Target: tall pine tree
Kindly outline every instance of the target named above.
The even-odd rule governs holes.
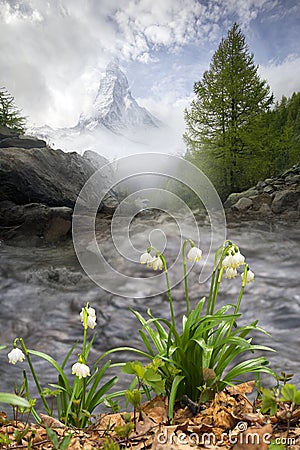
[[[225,195],[240,188],[239,179],[239,160],[247,150],[244,137],[246,128],[257,115],[267,110],[273,102],[273,96],[267,83],[258,76],[258,67],[254,63],[254,57],[249,51],[245,38],[236,22],[228,32],[227,38],[222,40],[212,59],[209,70],[204,73],[201,81],[195,83],[194,88],[195,98],[192,102],[190,109],[185,110],[186,131],[184,135],[184,139],[187,145],[187,157],[205,168],[208,175],[222,181],[220,188],[221,194]]]
[[[0,88],[0,124],[9,128],[21,134],[25,134],[25,130],[26,118],[21,116],[21,112],[15,105],[14,99],[8,92],[5,88]]]

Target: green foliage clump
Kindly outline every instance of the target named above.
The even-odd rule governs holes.
[[[95,338],[95,334],[88,343],[87,336],[88,328],[94,328],[96,324],[96,319],[95,310],[87,303],[80,314],[81,320],[83,324],[83,341],[81,351],[78,355],[78,362],[72,365],[72,374],[76,376],[70,382],[66,370],[66,366],[77,345],[77,341],[70,349],[61,365],[53,358],[49,355],[43,352],[28,349],[21,337],[14,340],[14,349],[8,354],[9,362],[15,364],[19,361],[27,360],[31,373],[44,407],[45,411],[49,416],[53,416],[53,403],[55,398],[58,418],[62,422],[67,426],[75,426],[79,428],[85,428],[91,421],[92,414],[96,407],[106,400],[109,402],[106,395],[109,390],[114,386],[117,381],[118,377],[114,376],[103,383],[103,378],[106,374],[112,362],[108,361],[99,368],[98,365],[105,355],[101,355],[91,368],[87,364],[89,356]],[[56,370],[58,378],[56,383],[49,384],[50,388],[46,387],[43,390],[31,358],[32,356],[40,358],[46,361]],[[30,411],[39,424],[41,420],[31,401],[28,385],[26,370],[23,371],[24,381],[24,388],[26,400],[11,396],[8,399],[2,395],[3,401],[8,401],[16,405],[22,405],[21,400],[27,406],[29,401]],[[17,342],[21,344],[21,349],[17,349]],[[51,402],[48,401],[50,396]]]
[[[208,298],[202,298],[193,310],[190,309],[186,267],[186,259],[196,261],[201,257],[201,250],[196,248],[191,240],[186,240],[182,247],[186,308],[186,313],[183,317],[181,330],[176,323],[173,302],[169,283],[167,263],[162,253],[155,249],[156,254],[154,258],[150,254],[154,247],[149,247],[148,252],[149,258],[146,253],[142,255],[141,261],[151,267],[159,257],[166,276],[171,320],[154,317],[149,309],[146,320],[137,310],[133,312],[141,324],[140,335],[146,348],[145,352],[132,348],[125,348],[146,357],[151,361],[149,366],[143,367],[140,363],[134,362],[126,364],[123,370],[136,376],[138,387],[142,386],[148,397],[151,388],[156,394],[162,393],[168,396],[169,412],[169,418],[173,417],[174,402],[185,396],[196,402],[205,402],[213,398],[215,394],[236,381],[244,374],[265,372],[274,376],[273,371],[267,367],[268,362],[264,356],[248,359],[241,362],[236,361],[237,357],[247,352],[273,350],[268,347],[253,344],[249,333],[257,331],[267,334],[263,329],[258,327],[256,321],[248,325],[238,326],[237,321],[241,315],[239,310],[246,283],[254,280],[254,275],[245,262],[236,245],[227,240],[216,253]],[[234,278],[238,275],[236,268],[243,267],[241,287],[236,304],[228,304],[218,309],[216,307],[219,288],[223,275],[227,278]],[[186,257],[186,247],[190,242],[191,248]]]
[[[25,130],[26,118],[21,115],[21,111],[15,106],[15,102],[14,97],[4,88],[0,88],[0,125],[5,126],[21,134],[25,134]]]

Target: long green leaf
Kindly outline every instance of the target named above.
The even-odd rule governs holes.
[[[203,350],[202,355],[202,367],[204,368],[208,368],[210,367],[211,357],[214,349],[212,346],[208,346],[205,342],[204,339],[193,339],[193,341],[197,343]]]
[[[75,349],[78,344],[78,341],[76,341],[72,346],[68,353],[67,354],[62,364],[61,368],[64,370],[65,366],[71,355]]]
[[[178,388],[180,384],[185,378],[185,376],[180,375],[176,375],[172,383],[172,385],[169,397],[168,414],[170,419],[172,419],[173,418],[174,406],[177,394]]]
[[[139,330],[139,333],[149,353],[153,358],[155,355],[155,354],[151,346],[151,344],[147,336],[144,332],[143,330]]]
[[[23,407],[25,408],[29,408],[30,406],[30,404],[27,399],[20,397],[14,394],[8,393],[0,392],[0,403],[10,404],[10,405]]]
[[[63,385],[66,389],[69,395],[71,395],[72,391],[72,390],[65,374],[63,370],[55,360],[50,356],[42,352],[33,350],[29,350],[27,351],[31,354],[42,358],[49,362],[56,370],[60,376],[63,383]]]
[[[260,358],[256,358],[241,362],[230,370],[229,371],[226,375],[222,381],[228,383],[226,382],[230,382],[235,379],[242,374],[246,373],[255,372],[262,372],[273,373],[270,369],[266,367],[267,363],[268,363],[265,357],[258,357]]]
[[[89,412],[92,413],[92,412],[96,407],[97,406],[104,401],[104,396],[106,393],[108,391],[115,385],[119,377],[115,376],[101,387],[94,396],[91,400],[89,406]]]
[[[111,361],[107,361],[105,365],[97,372],[88,380],[88,383],[89,385],[92,380],[93,382],[93,383],[86,399],[86,401],[84,407],[84,408],[88,410],[88,406],[95,393],[96,390],[103,376],[108,368],[110,367]],[[95,374],[95,378],[94,376]]]

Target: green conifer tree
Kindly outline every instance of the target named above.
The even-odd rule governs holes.
[[[26,118],[21,116],[21,112],[15,105],[15,101],[14,99],[5,88],[0,88],[0,124],[9,128],[21,134],[25,134],[25,130]]]
[[[267,83],[258,76],[258,67],[254,63],[254,56],[250,53],[243,34],[237,23],[234,23],[226,38],[222,40],[217,50],[213,55],[209,70],[204,73],[201,81],[195,83],[194,88],[195,98],[192,102],[190,109],[185,110],[186,131],[184,135],[184,139],[187,145],[187,157],[204,168],[213,181],[222,180],[220,188],[221,194],[226,195],[230,192],[240,189],[239,176],[240,178],[239,160],[246,151],[244,138],[245,128],[256,116],[267,110],[273,102],[273,96]]]

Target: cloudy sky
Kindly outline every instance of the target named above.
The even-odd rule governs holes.
[[[221,40],[235,20],[240,24],[263,78],[267,79],[276,97],[289,96],[294,91],[300,91],[300,0],[48,0],[0,0],[0,68],[1,86],[5,86],[15,98],[17,104],[28,118],[29,125],[39,126],[46,123],[54,127],[74,126],[81,112],[93,101],[100,77],[109,61],[116,57],[126,74],[134,97],[162,120],[183,125],[183,110],[191,101],[194,82],[200,80]]]

